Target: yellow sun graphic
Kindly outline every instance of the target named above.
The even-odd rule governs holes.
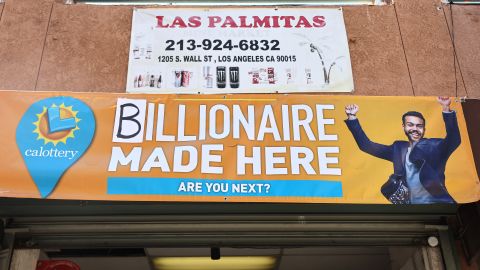
[[[43,111],[37,115],[38,120],[32,124],[37,128],[32,132],[38,135],[37,140],[43,140],[45,145],[51,143],[55,146],[61,142],[66,144],[68,138],[74,138],[74,132],[79,130],[78,124],[72,129],[50,133],[49,131],[48,120],[47,107],[43,107]],[[60,119],[70,118],[74,118],[76,123],[82,120],[77,117],[78,111],[73,111],[73,106],[66,106],[62,103],[59,107],[55,103],[50,108],[54,108],[58,107],[60,112]]]

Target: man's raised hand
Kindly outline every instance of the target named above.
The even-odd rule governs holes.
[[[442,106],[442,111],[444,112],[448,112],[452,111],[450,109],[451,100],[450,97],[443,96],[439,96],[437,99],[438,103]]]
[[[347,115],[348,119],[348,120],[352,120],[356,119],[356,115],[359,110],[359,106],[356,104],[349,104],[345,106],[345,111]]]

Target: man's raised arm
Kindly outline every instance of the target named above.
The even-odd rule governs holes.
[[[357,114],[359,110],[359,106],[356,104],[350,104],[345,106],[345,111],[347,118],[345,121],[357,144],[360,150],[376,157],[391,161],[393,160],[393,146],[388,146],[376,143],[371,141],[367,136],[363,130],[357,118]]]
[[[438,103],[442,106],[442,110],[443,118],[445,123],[446,131],[446,137],[444,141],[449,156],[461,143],[461,138],[455,111],[451,110],[450,105],[451,105],[451,101],[450,97],[438,97],[437,99]]]

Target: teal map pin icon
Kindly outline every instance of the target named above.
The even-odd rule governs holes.
[[[17,127],[16,134],[16,141],[27,168],[40,193],[42,198],[48,197],[52,192],[65,172],[76,163],[89,147],[93,138],[95,131],[95,118],[92,110],[84,102],[72,97],[61,96],[43,99],[31,105],[21,119]]]

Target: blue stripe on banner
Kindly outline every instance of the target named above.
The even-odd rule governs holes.
[[[123,177],[108,177],[107,195],[166,195],[189,196],[230,196],[281,197],[342,197],[342,183],[338,181],[314,180],[212,180],[196,179],[174,178],[145,178]]]

